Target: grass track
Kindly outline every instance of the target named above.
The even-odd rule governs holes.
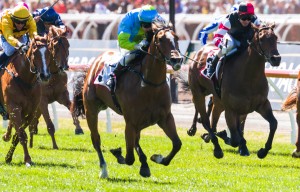
[[[105,133],[105,122],[99,122],[102,141],[102,147],[108,167],[109,179],[99,179],[99,164],[97,156],[92,146],[85,120],[81,121],[86,135],[75,136],[71,119],[60,119],[60,128],[56,134],[59,150],[52,150],[51,140],[42,121],[40,125],[39,134],[35,136],[34,147],[28,151],[36,165],[27,169],[23,163],[23,152],[22,147],[18,145],[11,164],[6,164],[4,160],[10,144],[1,140],[0,151],[0,191],[129,191],[248,191],[300,191],[299,179],[300,175],[300,159],[291,158],[291,153],[294,148],[289,139],[289,135],[276,134],[272,149],[266,158],[262,160],[257,157],[256,152],[263,146],[267,136],[265,132],[246,132],[247,143],[251,154],[249,157],[241,157],[237,154],[235,149],[225,145],[220,141],[224,154],[224,159],[217,159],[213,157],[212,144],[205,144],[199,137],[199,130],[194,138],[187,136],[186,129],[177,128],[183,144],[181,150],[175,157],[169,166],[158,165],[149,160],[150,169],[152,174],[150,178],[142,178],[139,174],[140,163],[137,156],[133,166],[119,165],[114,157],[107,151],[112,148],[120,147],[124,150],[125,145],[123,123],[113,123],[113,133]],[[153,154],[160,154],[167,155],[171,148],[171,142],[157,126],[143,130],[141,137],[141,145],[148,158]],[[6,129],[0,128],[1,136]]]

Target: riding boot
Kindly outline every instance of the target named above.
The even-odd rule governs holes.
[[[206,73],[207,78],[211,79],[213,75],[215,72],[217,64],[219,60],[219,58],[217,54],[212,61],[208,64],[207,75]]]
[[[117,82],[117,78],[122,74],[124,70],[122,69],[126,68],[120,64],[119,63],[118,61],[117,66],[114,70],[112,73],[111,71],[110,78],[107,83],[107,84],[110,88],[111,90],[115,90],[115,87]]]
[[[4,51],[3,53],[0,54],[0,69],[2,69],[6,67],[8,63],[9,56],[6,55]]]

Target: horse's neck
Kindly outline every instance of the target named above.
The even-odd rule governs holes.
[[[36,69],[31,68],[30,60],[28,55],[19,55],[15,58],[20,60],[20,62],[14,62],[14,66],[15,70],[14,75],[18,77],[23,81],[30,84],[31,83],[36,80],[37,77],[35,73],[32,72]]]
[[[156,47],[157,46],[151,45],[149,49],[148,50],[148,54],[144,58],[142,62],[142,71],[144,75],[145,80],[149,81],[155,84],[158,84],[166,80],[166,64],[161,56],[161,55]]]
[[[55,74],[59,72],[60,70],[56,64],[55,60],[53,59],[51,59],[49,67],[49,70],[51,74]]]

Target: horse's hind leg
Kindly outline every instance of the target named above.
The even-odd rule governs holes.
[[[151,156],[151,160],[157,163],[162,164],[168,166],[171,161],[177,153],[181,148],[182,143],[177,133],[175,122],[172,113],[169,113],[165,120],[162,120],[158,122],[158,124],[163,130],[167,136],[171,139],[173,147],[172,148],[171,152],[165,157],[161,156],[163,155],[155,154]]]
[[[100,136],[98,130],[97,121],[98,123],[98,115],[99,111],[96,108],[98,107],[96,103],[96,102],[91,101],[91,102],[85,104],[86,116],[87,123],[89,128],[91,132],[91,138],[93,146],[96,151],[97,152],[100,163],[101,173],[100,177],[103,178],[108,178],[107,165],[101,150],[101,141]]]
[[[299,158],[300,158],[300,94],[298,89],[297,93],[298,93],[296,101],[297,110],[296,113],[296,119],[298,127],[298,132],[297,139],[295,145],[296,145],[296,149],[293,151],[292,156],[292,157]]]
[[[73,123],[75,126],[75,134],[78,135],[84,134],[84,133],[80,125],[80,123],[77,116],[72,112],[70,110],[71,105],[71,101],[69,99],[69,94],[68,90],[65,90],[60,96],[57,100],[58,102],[66,107],[67,107],[71,114],[72,115]]]
[[[262,159],[263,158],[268,154],[269,150],[271,150],[272,146],[273,139],[277,128],[278,123],[276,119],[273,114],[271,106],[269,100],[265,100],[267,101],[262,105],[261,105],[257,111],[261,116],[269,122],[270,128],[269,126],[270,130],[269,135],[267,141],[265,145],[265,148],[262,148],[258,151],[257,156]]]
[[[141,161],[140,175],[144,177],[150,177],[151,175],[149,167],[147,162],[147,158],[143,151],[142,152],[142,148],[141,148],[139,143],[140,137],[140,133],[138,133],[136,140],[136,146],[135,148],[137,153],[139,157],[140,163]]]
[[[55,127],[51,119],[48,109],[48,102],[41,102],[39,108],[40,109],[47,126],[47,129],[48,133],[51,137],[53,149],[58,149],[58,148],[55,137]]]
[[[195,108],[195,112],[192,125],[191,127],[187,132],[188,135],[190,136],[194,136],[196,134],[197,128],[198,114],[197,108],[196,110]]]
[[[33,138],[36,133],[37,135],[38,129],[39,118],[41,115],[40,110],[37,110],[36,114],[35,114],[33,119],[29,125],[29,130],[30,138],[29,147],[32,148],[33,146]]]
[[[12,157],[17,145],[18,145],[19,141],[19,138],[17,133],[16,132],[13,136],[12,143],[10,148],[5,158],[6,163],[10,163],[12,161]]]

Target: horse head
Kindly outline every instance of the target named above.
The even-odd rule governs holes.
[[[67,38],[67,32],[68,34],[67,28],[63,29],[53,26],[52,25],[49,29],[48,38],[49,49],[51,53],[53,60],[56,64],[58,68],[62,70],[66,70],[69,68],[68,64],[69,50],[69,46],[70,48],[69,42]]]
[[[255,28],[256,33],[255,38],[254,36],[256,43],[257,47],[256,50],[260,55],[264,57],[267,62],[268,62],[273,66],[279,66],[281,61],[281,57],[278,51],[277,46],[277,39],[278,39],[273,29],[275,28],[275,24],[271,24],[273,25],[263,25],[259,28]]]
[[[30,61],[29,59],[30,65],[30,70],[31,72],[39,74],[40,79],[43,81],[47,81],[49,80],[51,75],[49,69],[50,57],[50,53],[47,47],[47,38],[46,36],[42,37],[40,36],[36,36],[31,42],[29,51],[28,51],[27,55],[29,55]]]
[[[183,58],[179,50],[178,40],[179,38],[178,37],[172,29],[171,26],[167,26],[163,23],[158,24],[157,22],[154,22],[152,26],[153,32],[153,37],[152,41],[159,52],[161,56],[165,61],[168,64],[176,71],[180,69],[183,61]]]

